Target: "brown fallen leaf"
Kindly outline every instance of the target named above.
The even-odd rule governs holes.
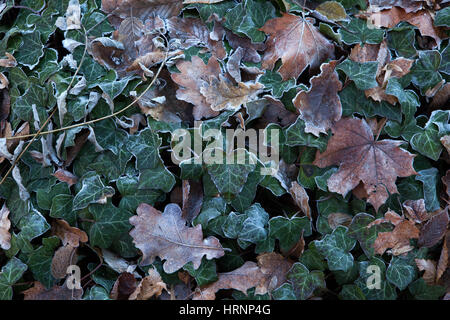
[[[212,39],[211,40],[209,28],[198,18],[188,18],[172,17],[166,21],[168,31],[171,38],[180,40],[181,46],[184,49],[194,46],[206,46],[213,56],[222,60],[227,56],[221,39],[217,41]]]
[[[213,111],[232,110],[238,110],[242,104],[243,106],[248,102],[256,99],[257,95],[261,92],[264,87],[261,83],[256,82],[239,82],[236,87],[228,78],[219,73],[219,77],[210,77],[209,80],[201,85],[200,90],[201,94],[205,97],[206,102],[209,103],[210,107]]]
[[[182,218],[189,224],[196,218],[200,211],[203,203],[203,189],[202,184],[196,181],[192,180],[183,180],[182,185]]]
[[[450,169],[446,172],[445,176],[442,177],[441,180],[445,187],[446,188],[446,192],[448,200],[450,200]]]
[[[385,218],[375,220],[375,221],[367,226],[370,227],[377,223],[374,222],[378,220],[380,223],[388,221],[392,223],[395,227],[393,231],[387,232],[380,232],[377,237],[373,245],[376,254],[382,255],[388,248],[392,248],[392,255],[399,255],[412,250],[413,248],[410,244],[410,239],[415,239],[419,238],[419,229],[416,227],[414,222],[405,219],[399,216],[394,212],[389,210],[385,215]]]
[[[324,153],[317,152],[313,164],[322,168],[332,165],[340,165],[339,170],[330,177],[327,182],[330,191],[339,193],[345,196],[348,192],[356,187],[362,181],[368,196],[368,202],[372,204],[376,210],[386,201],[390,194],[398,193],[395,183],[397,177],[405,177],[417,174],[412,165],[414,155],[400,148],[402,141],[389,140],[375,141],[371,129],[364,119],[350,118],[343,118],[332,127],[333,135],[328,142],[327,148]]]
[[[182,219],[180,206],[173,204],[167,205],[163,213],[148,204],[142,203],[137,209],[137,216],[130,217],[130,223],[135,227],[129,232],[137,249],[140,249],[143,255],[141,265],[147,265],[152,263],[157,255],[164,261],[163,268],[165,272],[172,273],[184,266],[187,262],[192,262],[195,270],[200,266],[202,257],[206,255],[206,259],[218,258],[224,255],[224,251],[218,239],[211,236],[204,239],[200,224],[192,228],[186,226],[186,221]]]
[[[258,264],[251,261],[247,261],[239,268],[226,273],[219,273],[217,281],[197,289],[192,300],[214,300],[216,292],[220,290],[233,289],[240,291],[246,294],[248,289],[255,287],[255,294],[264,294],[277,288],[285,282],[287,273],[291,267],[293,263],[279,254],[271,252],[257,256]]]
[[[47,290],[44,285],[37,281],[35,281],[33,287],[22,292],[24,295],[24,300],[81,300],[82,295],[84,290],[80,289],[74,289],[72,290],[67,288],[66,284],[59,286],[57,285]]]
[[[245,37],[241,37],[229,31],[226,32],[226,37],[231,47],[234,49],[242,48],[243,52],[242,61],[257,63],[261,61],[261,57],[258,53],[258,51],[262,51],[266,48],[265,44],[261,43],[252,43],[250,39]]]
[[[266,41],[266,50],[263,57],[262,66],[265,69],[272,69],[278,59],[282,59],[282,65],[279,71],[284,80],[292,78],[296,78],[309,66],[313,69],[317,69],[325,59],[334,59],[334,45],[319,32],[309,19],[303,20],[302,17],[286,13],[283,13],[282,17],[272,19],[268,20],[260,30],[269,35]]]
[[[110,298],[114,300],[128,300],[129,296],[134,293],[137,287],[136,279],[135,278],[133,274],[126,272],[122,272],[119,276],[115,282],[112,289],[111,288]]]
[[[435,94],[432,101],[430,105],[433,109],[437,109],[445,105],[450,99],[450,83],[448,82],[443,86],[442,86],[440,90]]]
[[[9,250],[11,247],[11,235],[9,231],[10,227],[11,227],[11,223],[8,217],[10,212],[8,208],[6,206],[4,203],[0,211],[0,247],[4,250]]]
[[[52,226],[52,230],[55,235],[60,238],[64,246],[68,244],[69,245],[75,248],[79,246],[79,242],[87,242],[88,238],[87,234],[83,231],[75,227],[71,227],[65,220],[60,219],[56,219]]]
[[[133,16],[145,21],[147,18],[157,16],[161,18],[167,18],[178,15],[183,7],[183,0],[102,0],[101,10],[122,19]]]
[[[441,28],[435,27],[433,23],[434,19],[429,10],[421,10],[414,12],[406,12],[403,8],[397,7],[393,7],[389,9],[378,11],[370,6],[368,10],[356,16],[367,19],[377,27],[392,28],[402,21],[410,23],[418,28],[422,36],[428,36],[434,39],[434,43],[433,47],[439,46],[445,35]]]
[[[200,89],[204,83],[208,83],[210,77],[214,77],[221,73],[220,65],[217,60],[212,56],[206,65],[201,58],[197,56],[193,56],[191,61],[179,61],[176,65],[180,73],[172,73],[171,77],[174,82],[181,86],[176,92],[176,97],[180,100],[186,101],[194,105],[193,114],[195,120],[217,116],[218,112],[211,109],[209,104],[204,96],[200,93]]]
[[[77,256],[76,252],[77,248],[73,247],[69,244],[60,247],[56,250],[52,259],[51,268],[51,273],[55,279],[64,279],[67,275],[67,268],[71,265],[76,264]]]
[[[69,186],[69,187],[77,183],[78,179],[79,178],[69,171],[59,168],[55,173],[51,174],[56,177],[59,181],[64,182],[66,182]]]
[[[148,269],[148,275],[141,280],[136,289],[129,297],[128,300],[147,300],[153,297],[159,297],[163,290],[167,290],[166,284],[164,283],[159,274],[155,269]]]
[[[375,9],[379,10],[392,8],[394,6],[403,8],[407,12],[414,12],[419,10],[423,8],[423,0],[369,0],[369,5]]]
[[[420,233],[418,244],[421,247],[431,247],[438,243],[444,236],[446,232],[449,221],[448,212],[448,206],[437,214],[430,218],[426,224],[421,228]]]
[[[441,136],[440,141],[450,155],[450,135],[447,135],[442,137]]]
[[[294,244],[294,246],[287,251],[285,252],[282,250],[281,249],[283,256],[287,257],[291,257],[293,259],[299,259],[302,255],[304,251],[306,243],[305,242],[303,235],[303,230],[299,240]]]
[[[413,221],[416,223],[421,223],[428,220],[430,216],[426,210],[425,206],[425,202],[423,198],[418,200],[406,200],[402,205],[406,212],[405,213],[409,220]]]
[[[311,88],[307,91],[300,90],[293,100],[293,104],[300,111],[300,116],[305,122],[306,127],[304,131],[318,136],[322,133],[326,133],[329,128],[330,129],[333,124],[341,119],[342,111],[342,107],[338,92],[342,89],[342,85],[335,70],[336,65],[338,61],[334,60],[330,62],[322,64],[320,68],[321,74],[310,79]]]
[[[443,275],[447,270],[449,267],[449,263],[450,243],[450,231],[447,231],[440,256],[437,267],[436,276],[436,282],[440,280]]]
[[[432,260],[422,259],[415,259],[415,261],[416,265],[420,272],[421,271],[425,271],[422,277],[425,282],[429,285],[433,285],[435,284],[436,276],[436,262]]]
[[[5,58],[0,59],[0,67],[4,67],[8,68],[15,67],[17,64],[16,60],[13,55],[8,52],[5,52],[4,55],[6,56],[6,60]]]
[[[304,188],[300,185],[299,185],[297,181],[293,181],[289,190],[290,193],[296,204],[301,210],[305,216],[306,216],[311,220],[312,220],[311,211],[311,209],[308,202],[309,202],[309,197]]]
[[[9,81],[5,75],[1,72],[0,73],[0,90],[7,88],[8,88],[9,82]]]

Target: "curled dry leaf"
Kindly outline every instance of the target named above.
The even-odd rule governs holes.
[[[218,239],[211,236],[204,239],[200,224],[192,228],[186,226],[186,221],[182,219],[180,206],[173,204],[167,205],[163,213],[148,204],[142,203],[137,209],[137,216],[130,217],[130,223],[135,227],[129,232],[136,247],[141,250],[143,256],[141,264],[146,265],[151,264],[157,256],[164,260],[163,268],[166,273],[172,273],[184,266],[187,262],[192,262],[195,270],[199,268],[203,255],[208,259],[218,258],[224,255],[224,251]]]
[[[213,117],[218,115],[218,112],[211,109],[209,104],[204,96],[200,93],[200,89],[203,84],[208,82],[210,77],[214,77],[221,73],[220,65],[217,60],[212,56],[206,65],[201,58],[197,56],[193,56],[191,61],[179,61],[176,66],[180,73],[172,73],[171,77],[174,82],[181,86],[176,92],[176,96],[178,99],[186,101],[194,105],[193,116],[194,114],[194,119],[198,120],[203,117],[208,118]]]
[[[423,0],[369,0],[370,7],[374,9],[374,10],[378,10],[389,9],[395,6],[395,7],[399,7],[403,8],[406,12],[414,12],[419,10],[423,8]]]
[[[282,17],[268,20],[260,30],[269,35],[266,44],[267,48],[263,56],[262,65],[263,69],[272,69],[278,59],[282,59],[282,65],[279,71],[284,80],[292,78],[296,78],[309,66],[313,69],[317,69],[324,60],[334,58],[334,45],[322,35],[309,19],[304,21],[302,17],[286,13],[283,13]]]
[[[242,57],[242,61],[257,63],[261,61],[261,57],[258,53],[258,51],[263,51],[265,48],[265,44],[261,43],[252,43],[250,39],[241,37],[229,31],[226,32],[226,37],[231,47],[236,50],[241,47],[243,51]]]
[[[203,189],[202,184],[196,181],[192,180],[183,180],[182,185],[182,218],[188,222],[189,224],[196,218],[200,211],[203,203]]]
[[[414,155],[400,148],[402,141],[389,140],[375,141],[372,131],[364,119],[348,118],[343,118],[332,127],[333,135],[328,142],[327,148],[324,153],[317,152],[316,157],[313,164],[323,168],[332,165],[340,165],[339,170],[330,177],[327,182],[330,191],[339,193],[345,196],[348,192],[356,187],[362,181],[368,195],[368,202],[372,204],[376,210],[386,201],[390,194],[398,193],[395,183],[397,177],[405,177],[416,174],[412,164]]]
[[[0,67],[4,67],[8,68],[15,67],[17,64],[16,60],[13,55],[8,52],[5,52],[4,54],[7,58],[0,59]]]
[[[72,173],[71,172],[64,169],[59,169],[52,175],[55,176],[59,181],[64,182],[66,182],[69,186],[69,187],[77,183],[78,179],[79,178]]]
[[[88,238],[87,234],[83,231],[75,227],[71,227],[66,221],[61,219],[58,219],[54,221],[52,228],[54,234],[61,239],[63,245],[69,245],[73,247],[78,247],[80,242],[87,242]]]
[[[448,205],[446,208],[437,214],[430,218],[426,224],[421,228],[420,233],[418,244],[421,247],[431,247],[438,243],[444,236],[446,232],[449,221],[448,212]]]
[[[420,272],[421,271],[425,271],[422,277],[427,284],[429,285],[433,285],[435,284],[436,274],[436,262],[431,260],[421,259],[415,259],[415,261],[416,265]]]
[[[122,273],[121,273],[115,282],[112,289],[111,288],[110,298],[114,300],[128,300],[129,296],[134,293],[137,287],[136,279],[135,278],[133,274],[126,272]]]
[[[159,297],[163,291],[163,289],[167,291],[167,287],[161,278],[160,274],[154,269],[148,269],[148,276],[144,277],[139,284],[134,292],[129,296],[128,300],[147,300],[153,297]]]
[[[342,85],[335,70],[336,65],[338,61],[335,60],[328,63],[322,64],[320,68],[321,72],[318,76],[311,78],[310,82],[311,86],[308,91],[299,91],[293,100],[294,106],[300,111],[300,117],[304,120],[306,126],[305,131],[313,134],[319,136],[321,132],[325,133],[330,129],[333,124],[341,119],[342,111],[342,107],[338,92],[342,89]]]
[[[236,87],[228,78],[219,73],[219,77],[210,77],[208,82],[204,83],[200,88],[200,91],[210,105],[210,108],[215,111],[230,110],[238,110],[241,105],[245,105],[249,101],[254,100],[264,87],[261,83],[249,82],[239,82]]]
[[[33,287],[22,292],[24,295],[24,300],[81,300],[82,295],[84,290],[80,289],[75,289],[71,290],[67,288],[66,284],[59,286],[57,285],[47,290],[44,285],[37,281],[35,281]]]
[[[216,292],[223,289],[234,289],[242,292],[246,294],[248,289],[255,287],[255,294],[264,294],[277,288],[285,282],[287,273],[293,264],[282,256],[276,253],[266,253],[257,257],[258,263],[247,261],[239,268],[226,273],[219,273],[217,281],[198,289],[193,296],[193,300],[214,300]]]
[[[442,137],[441,136],[440,141],[444,147],[445,147],[448,153],[450,154],[450,135],[447,135]]]
[[[442,182],[444,185],[446,189],[446,192],[448,200],[450,200],[450,168],[448,171],[447,169],[445,176],[444,176],[441,178]]]
[[[414,249],[410,245],[410,239],[415,239],[419,238],[419,229],[416,227],[414,222],[405,219],[401,217],[394,212],[389,210],[382,219],[378,219],[379,223],[388,221],[395,225],[394,231],[386,232],[380,232],[377,237],[373,245],[376,253],[382,255],[388,248],[392,248],[392,255],[399,255]],[[376,220],[369,225],[369,227],[377,223]]]
[[[6,76],[1,72],[0,73],[0,90],[7,88],[8,88],[9,82]]]
[[[439,281],[443,275],[447,270],[449,267],[449,263],[450,243],[450,231],[447,231],[444,242],[440,257],[438,262],[436,274],[436,281]]]
[[[8,217],[10,212],[8,208],[7,209],[6,204],[3,204],[2,208],[0,211],[0,247],[4,250],[9,250],[11,247],[11,235],[9,231],[10,227],[11,227],[11,223]]]
[[[289,190],[290,193],[296,204],[307,217],[311,220],[312,220],[311,211],[311,209],[308,202],[309,202],[309,197],[304,188],[300,185],[299,185],[297,181],[293,181]]]
[[[427,10],[422,10],[414,12],[406,12],[403,8],[397,7],[393,7],[386,10],[377,11],[372,8],[361,14],[359,16],[368,20],[377,27],[392,28],[402,21],[405,21],[418,28],[422,36],[428,36],[434,39],[434,46],[439,46],[445,35],[441,29],[434,26],[433,21],[434,20],[432,14]]]
[[[406,212],[405,213],[409,220],[413,221],[416,223],[421,223],[429,219],[431,217],[430,216],[426,210],[425,206],[425,202],[423,198],[418,200],[408,200],[406,201],[402,204]]]
[[[330,228],[334,230],[336,228],[340,225],[346,226],[346,227],[350,225],[352,221],[353,217],[353,216],[350,215],[345,213],[335,212],[337,213],[333,213],[329,214],[327,219],[329,224]]]

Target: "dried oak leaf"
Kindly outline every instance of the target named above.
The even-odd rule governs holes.
[[[380,232],[377,237],[373,245],[376,254],[382,255],[388,248],[392,248],[392,255],[399,255],[412,250],[413,248],[410,244],[410,239],[417,239],[419,236],[419,229],[416,227],[414,222],[406,219],[389,210],[386,214],[384,218],[378,219],[367,226],[370,227],[378,223],[387,222],[387,221],[391,223],[395,226],[394,230],[389,232]]]
[[[300,185],[299,185],[297,181],[293,181],[289,191],[296,204],[307,217],[311,220],[312,220],[311,211],[311,209],[308,202],[309,202],[309,197],[304,188]]]
[[[223,44],[222,39],[216,40],[211,39],[208,27],[198,18],[188,18],[172,17],[166,21],[168,31],[171,38],[180,40],[182,48],[186,49],[193,46],[206,46],[215,57],[222,60],[227,56]]]
[[[438,243],[444,236],[446,232],[449,221],[448,212],[448,205],[446,208],[437,214],[430,218],[426,224],[421,228],[420,233],[418,244],[421,247],[431,247]]]
[[[69,186],[69,187],[77,183],[78,179],[79,178],[72,173],[71,172],[64,169],[59,169],[54,173],[51,175],[55,176],[59,181],[64,182],[66,182]]]
[[[221,73],[220,65],[214,57],[209,58],[208,64],[205,64],[201,58],[197,56],[193,56],[191,61],[179,61],[176,65],[180,73],[172,73],[171,76],[174,82],[181,86],[176,92],[176,98],[194,104],[193,114],[196,121],[203,117],[208,118],[216,116],[220,113],[211,109],[209,104],[204,96],[200,93],[200,89],[203,84],[208,82],[210,77],[214,77]]]
[[[318,136],[322,133],[326,133],[334,123],[340,120],[342,115],[342,107],[338,92],[342,89],[342,85],[335,70],[336,65],[338,61],[335,60],[321,65],[321,73],[310,80],[311,88],[307,91],[300,90],[293,100],[294,106],[300,111],[300,116],[305,122],[306,127],[304,131]]]
[[[224,251],[218,239],[211,236],[204,239],[200,224],[192,228],[186,226],[186,221],[181,218],[182,213],[179,206],[175,204],[168,204],[163,213],[148,204],[142,203],[137,209],[137,216],[130,217],[130,223],[135,227],[129,232],[136,247],[141,250],[143,255],[141,264],[146,265],[151,264],[157,256],[164,260],[163,268],[166,273],[172,273],[184,266],[187,262],[192,262],[195,270],[199,268],[203,255],[208,259],[218,258],[224,255]]]
[[[264,294],[275,289],[285,282],[287,273],[293,264],[282,256],[276,253],[266,253],[257,257],[258,263],[250,261],[245,262],[242,266],[232,271],[225,273],[218,273],[218,281],[197,289],[192,300],[214,300],[216,292],[223,289],[234,289],[242,292],[246,294],[248,289],[255,287],[255,294]]]
[[[161,278],[160,274],[154,269],[148,269],[148,275],[142,279],[134,292],[129,296],[128,300],[147,300],[154,296],[159,297],[164,289],[167,291],[166,285]]]
[[[296,78],[309,66],[313,69],[317,69],[324,60],[334,58],[334,45],[321,34],[308,18],[304,21],[302,17],[286,13],[281,17],[268,20],[260,30],[270,35],[266,42],[266,50],[263,57],[262,66],[265,69],[272,69],[278,59],[282,59],[282,65],[279,71],[284,80],[292,78]]]
[[[393,7],[389,9],[379,11],[374,8],[369,8],[368,10],[356,16],[365,18],[377,27],[392,28],[402,21],[408,22],[418,28],[422,36],[428,36],[434,39],[434,47],[439,45],[443,38],[445,38],[445,33],[439,28],[434,26],[433,22],[434,20],[432,14],[427,10],[421,10],[414,12],[407,12],[403,9],[399,7]]]
[[[395,183],[397,177],[405,177],[417,174],[412,165],[414,155],[400,148],[402,141],[389,140],[375,141],[372,131],[364,119],[350,118],[343,118],[332,127],[333,135],[328,142],[327,148],[324,153],[317,152],[313,164],[322,168],[332,165],[340,165],[339,170],[330,177],[327,182],[330,191],[339,193],[345,196],[348,192],[356,187],[362,181],[368,196],[367,201],[373,205],[376,210],[388,199],[389,194],[398,193]]]
[[[8,217],[10,212],[8,208],[7,209],[6,204],[3,204],[2,208],[0,211],[0,247],[4,250],[9,250],[11,247],[11,235],[9,231],[10,227],[11,227],[11,223]]]
[[[74,289],[72,290],[67,288],[66,284],[59,286],[57,285],[47,290],[44,285],[37,281],[35,281],[33,287],[22,292],[24,295],[24,300],[81,300],[82,295],[84,290],[80,289]]]

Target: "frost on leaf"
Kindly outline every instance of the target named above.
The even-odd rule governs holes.
[[[136,247],[141,250],[143,256],[141,265],[148,265],[152,263],[157,256],[164,260],[163,268],[166,273],[173,273],[189,262],[193,262],[194,270],[199,268],[203,255],[208,259],[218,258],[224,255],[224,251],[218,239],[211,236],[204,239],[202,230],[200,225],[193,227],[186,226],[186,221],[182,219],[182,212],[178,205],[174,204],[167,205],[163,213],[162,213],[151,206],[143,203],[137,208],[137,216],[130,217],[130,223],[135,227],[129,232]]]
[[[364,119],[348,118],[343,118],[332,127],[333,135],[329,141],[325,153],[317,152],[316,157],[313,164],[323,168],[332,165],[339,165],[339,170],[330,177],[327,182],[330,191],[339,193],[345,196],[348,192],[356,187],[361,180],[368,195],[368,202],[372,204],[376,210],[387,200],[390,194],[398,193],[395,182],[397,177],[405,177],[416,174],[412,166],[414,155],[399,147],[403,141],[387,140],[375,141],[372,131]]]
[[[305,20],[301,17],[283,12],[283,17],[268,20],[260,30],[264,31],[269,37],[266,43],[267,48],[263,57],[262,66],[265,69],[272,69],[278,59],[282,59],[282,65],[279,71],[285,81],[290,78],[296,78],[309,66],[313,69],[317,69],[323,61],[330,58],[334,58],[334,45],[322,35],[310,20]]]

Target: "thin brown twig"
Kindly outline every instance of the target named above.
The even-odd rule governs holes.
[[[32,138],[26,146],[17,157],[12,164],[0,182],[0,185],[3,184],[6,179],[17,164],[21,158],[29,148],[34,141],[35,141],[38,136],[40,136],[42,131],[47,125],[50,121],[58,109],[57,105],[43,124],[36,133],[31,135]],[[67,89],[67,91],[69,91],[73,83],[75,78],[80,70],[84,60],[87,49],[87,34],[85,29],[83,25],[82,27],[85,33],[85,46],[83,54],[78,67]]]

